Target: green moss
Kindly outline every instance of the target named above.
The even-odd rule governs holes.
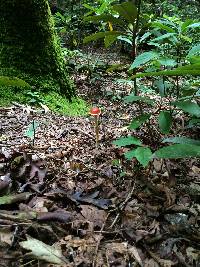
[[[15,102],[25,103],[27,99],[26,98],[24,91],[24,89],[20,88],[14,88],[10,86],[0,86],[0,106],[9,106],[11,103],[17,101]],[[13,93],[13,89],[14,91],[16,93]]]
[[[30,74],[25,72],[21,72],[21,71],[14,68],[0,68],[0,76],[15,77],[19,78],[26,82],[30,85],[32,86],[33,90],[47,92],[59,92],[60,87],[59,82],[50,75],[38,75]],[[71,80],[69,80],[69,84],[71,82],[72,84]]]
[[[71,102],[70,102],[64,97],[55,92],[46,93],[37,91],[31,92],[29,89],[25,88],[20,88],[8,86],[0,86],[0,106],[8,106],[12,104],[12,102],[17,102],[23,104],[28,104],[32,105],[33,104],[38,107],[40,108],[40,103],[47,105],[50,110],[57,113],[70,116],[85,116],[88,114],[89,106],[83,99],[79,98],[73,98]]]
[[[66,115],[73,116],[85,116],[88,114],[89,106],[83,99],[79,98],[74,98],[70,103],[68,100],[57,93],[55,92],[53,92],[49,94],[44,94],[41,96],[44,102],[52,111]]]
[[[75,95],[75,88],[72,82],[69,78],[59,42],[54,27],[53,18],[52,18],[48,4],[48,0],[34,0],[30,1],[10,0],[2,1],[0,11],[0,68],[12,68],[23,73],[28,73],[31,75],[26,78],[34,77],[33,81],[37,81],[37,75],[39,80],[43,77],[51,81],[49,82],[57,85],[54,87],[54,91],[56,90],[64,95],[69,99]],[[26,79],[26,81],[32,85],[30,81]]]

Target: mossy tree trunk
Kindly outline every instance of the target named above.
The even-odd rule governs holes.
[[[48,0],[1,0],[0,3],[0,68],[15,68],[23,72],[35,75],[49,75],[58,82],[60,92],[65,95],[70,99],[74,94],[74,88],[68,76],[64,60],[62,56],[61,48],[58,41],[54,28],[54,25],[49,6]]]

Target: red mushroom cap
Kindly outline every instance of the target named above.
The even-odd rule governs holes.
[[[101,114],[101,112],[100,108],[96,107],[92,107],[90,110],[90,115],[95,116],[97,116]]]

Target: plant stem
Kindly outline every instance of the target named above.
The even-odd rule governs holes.
[[[32,123],[33,129],[33,139],[32,144],[34,148],[35,142],[36,128],[35,127],[35,122],[33,119]]]
[[[99,137],[99,129],[98,120],[98,116],[95,116],[95,129],[96,143],[96,147],[98,147]]]
[[[132,57],[133,61],[135,60],[137,53],[137,49],[136,40],[139,24],[140,13],[141,5],[142,0],[138,0],[137,7],[137,16],[134,29],[133,31],[132,42],[133,46],[132,47]],[[134,78],[134,94],[136,95],[138,94],[136,78]],[[135,75],[137,71],[138,70],[134,70],[133,75]]]

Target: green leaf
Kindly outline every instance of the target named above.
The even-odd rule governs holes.
[[[91,10],[95,12],[95,8],[94,7],[87,4],[83,4],[83,6],[90,10]]]
[[[177,63],[174,59],[166,58],[161,58],[157,60],[161,65],[166,66],[173,67],[177,65]]]
[[[61,250],[52,246],[50,246],[38,240],[31,237],[27,237],[27,241],[23,241],[19,243],[21,247],[22,247],[27,250],[30,250],[32,255],[33,255],[37,258],[35,259],[41,260],[52,263],[62,265],[63,267],[63,263],[65,266],[66,261],[63,256]]]
[[[83,39],[83,42],[84,44],[89,42],[91,41],[95,41],[99,39],[104,38],[107,36],[111,36],[112,35],[116,36],[116,37],[121,35],[123,34],[122,32],[114,31],[107,31],[105,32],[98,32],[91,35],[87,36]]]
[[[160,29],[165,30],[170,33],[175,33],[175,30],[172,28],[166,25],[161,23],[162,22],[153,22],[151,25],[151,27],[154,27]]]
[[[131,70],[145,64],[154,59],[159,57],[159,55],[155,52],[151,51],[149,52],[145,52],[136,57],[134,61],[131,65],[129,70]]]
[[[145,147],[138,147],[137,149],[129,151],[130,152],[125,153],[125,157],[129,160],[130,160],[134,157],[138,160],[141,165],[143,165],[143,167],[146,167],[151,159],[152,159],[152,153],[150,149]]]
[[[107,72],[111,72],[117,70],[121,70],[126,68],[126,66],[123,62],[122,64],[113,64],[105,71]]]
[[[127,146],[132,145],[140,145],[138,146],[142,145],[141,141],[137,138],[136,137],[128,136],[129,137],[124,137],[120,138],[117,140],[113,142],[113,144],[119,147]]]
[[[128,24],[119,18],[117,18],[110,14],[100,14],[102,15],[91,16],[85,17],[84,20],[86,22],[102,22],[100,21],[107,22],[112,22],[114,24],[122,26],[126,26]]]
[[[184,21],[181,26],[181,32],[184,33],[188,30],[188,26],[193,24],[194,22],[195,21],[191,19],[187,19],[189,20]]]
[[[185,35],[180,34],[182,35],[178,36],[181,37],[179,38],[187,42],[192,43],[192,38]]]
[[[31,86],[26,82],[21,79],[20,79],[16,77],[10,77],[4,76],[0,76],[0,86],[10,86],[23,87],[27,87],[31,88]]]
[[[145,33],[139,38],[138,43],[141,43],[145,40],[150,36],[151,36],[152,33],[151,32],[147,32]]]
[[[200,119],[198,119],[194,118],[196,119],[191,119],[189,122],[189,123],[187,127],[189,128],[196,127],[200,126]]]
[[[200,64],[198,63],[194,63],[196,64],[192,64],[176,68],[172,70],[167,70],[155,72],[137,73],[139,74],[134,75],[131,77],[132,79],[136,78],[147,77],[166,76],[184,76],[191,75],[196,76],[200,75]]]
[[[143,114],[139,116],[133,119],[133,120],[129,126],[129,129],[134,130],[132,129],[137,129],[139,127],[150,118],[151,114]]]
[[[132,40],[130,38],[123,36],[118,36],[117,39],[125,42],[131,45],[132,45]]]
[[[187,56],[189,57],[195,55],[195,54],[199,54],[200,52],[200,44],[196,44],[198,45],[193,46],[189,51]]]
[[[159,158],[169,159],[172,158],[176,159],[177,158],[185,158],[196,157],[200,157],[200,147],[195,145],[189,144],[177,144],[165,147],[164,147],[158,150],[154,153],[154,157]]]
[[[188,28],[195,28],[200,27],[200,22],[196,23],[194,23],[188,26]]]
[[[197,104],[193,102],[189,101],[176,101],[178,102],[174,102],[173,104],[184,111],[185,112],[186,112],[197,117],[200,117],[200,106]]]
[[[159,126],[162,133],[165,134],[169,133],[172,123],[172,119],[171,115],[169,111],[161,111],[159,115],[158,122],[159,120]]]
[[[124,96],[124,101],[127,103],[131,103],[139,101],[145,103],[152,105],[154,105],[154,101],[148,97],[136,96],[133,94],[131,94],[129,95],[125,97]]]
[[[135,5],[134,6],[133,2],[123,2],[125,3],[115,5],[113,6],[113,10],[119,13],[120,16],[124,18],[127,22],[134,24],[137,17],[137,9]]]
[[[126,159],[130,160],[135,157],[135,150],[131,150],[127,152],[124,154],[124,155]]]
[[[186,144],[199,145],[200,147],[200,140],[197,140],[185,137],[169,137],[171,138],[167,138],[162,141],[162,143],[169,143],[182,144]]]
[[[155,42],[162,41],[166,39],[170,39],[171,37],[175,37],[176,34],[174,33],[168,33],[164,34],[151,40],[151,42]]]
[[[25,131],[25,136],[29,137],[32,141],[34,138],[35,132],[37,128],[39,125],[39,123],[34,121],[32,123],[28,125],[28,128],[26,132]]]
[[[107,48],[113,44],[117,39],[117,35],[107,35],[109,36],[105,36],[104,41],[106,49]]]

